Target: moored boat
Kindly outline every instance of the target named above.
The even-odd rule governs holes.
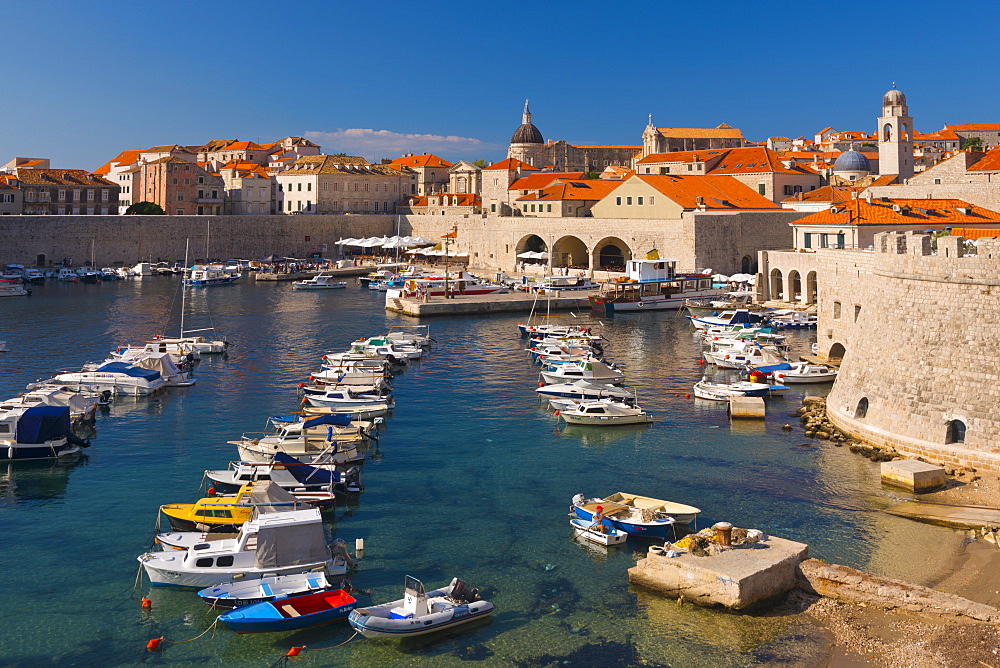
[[[586,499],[581,493],[575,496],[570,510],[579,518],[592,523],[595,521],[595,515],[600,511],[602,524],[633,534],[659,538],[666,538],[672,532],[674,524],[692,524],[701,510],[689,505],[636,495],[629,493],[618,492],[605,498]]]
[[[324,571],[309,572],[268,577],[247,581],[233,581],[200,590],[197,595],[213,608],[237,608],[257,603],[333,589]]]
[[[698,273],[678,273],[676,269],[677,259],[666,259],[646,260],[628,260],[626,277],[601,284],[600,293],[588,297],[592,308],[609,314],[622,312],[673,309],[682,308],[687,299],[722,296],[726,291],[715,288],[710,274]]]
[[[406,576],[404,584],[404,598],[378,605],[354,609],[347,619],[352,627],[366,637],[404,637],[422,635],[464,624],[487,616],[493,612],[494,606],[489,602],[479,598],[477,589],[468,589],[461,580],[454,578],[449,585],[425,593],[423,584],[411,576]]]
[[[596,426],[608,426],[651,423],[652,419],[647,413],[640,408],[605,399],[582,402],[570,408],[557,410],[557,415],[569,424]]]
[[[817,383],[832,382],[837,378],[838,370],[821,365],[810,364],[806,362],[790,363],[790,368],[786,370],[777,370],[773,372],[774,377],[777,382],[795,384]]]
[[[294,290],[318,290],[339,289],[346,288],[347,282],[336,281],[332,275],[326,274],[320,274],[309,279],[305,279],[301,281],[295,281],[291,284]]]
[[[87,447],[89,443],[78,438],[72,433],[69,406],[43,406],[19,407],[0,413],[0,461],[39,459],[54,459],[79,453],[83,447]]]
[[[236,608],[218,617],[237,633],[278,632],[296,630],[332,622],[346,618],[357,605],[356,599],[344,590],[329,590],[267,601]]]
[[[576,518],[578,519],[570,519],[570,525],[574,530],[574,538],[581,537],[592,542],[606,546],[620,544],[626,542],[628,535],[626,532],[616,528],[592,523]]]

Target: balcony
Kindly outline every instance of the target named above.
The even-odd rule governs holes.
[[[223,204],[223,198],[201,197],[197,197],[192,201],[197,204]]]

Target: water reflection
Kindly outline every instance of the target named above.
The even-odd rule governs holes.
[[[0,507],[11,507],[21,503],[41,502],[46,503],[63,499],[66,493],[71,472],[78,467],[84,465],[88,458],[86,454],[79,454],[51,461],[47,460],[16,462],[7,462],[0,465]]]

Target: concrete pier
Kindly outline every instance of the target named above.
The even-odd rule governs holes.
[[[764,399],[760,397],[730,397],[729,402],[728,411],[731,419],[764,419],[766,412]]]
[[[441,296],[432,296],[428,302],[422,302],[416,299],[400,298],[387,300],[386,310],[417,318],[424,317],[469,314],[500,313],[530,313],[533,307],[536,315],[543,315],[548,311],[574,311],[582,313],[589,313],[591,308],[586,294],[572,293],[574,296],[546,296],[540,297],[520,292],[480,295],[456,295],[454,299]]]
[[[995,528],[1000,526],[1000,509],[996,508],[975,506],[964,506],[910,501],[901,503],[891,507],[885,511],[892,515],[952,528],[971,529]]]
[[[913,459],[906,459],[881,463],[881,479],[883,484],[899,487],[917,493],[935,490],[946,485],[946,475],[943,467]]]
[[[798,565],[808,557],[808,545],[774,537],[755,544],[735,547],[712,556],[700,557],[685,552],[676,557],[666,557],[659,546],[652,546],[646,557],[628,571],[630,582],[659,592],[704,606],[721,606],[738,610],[785,593],[795,587]]]

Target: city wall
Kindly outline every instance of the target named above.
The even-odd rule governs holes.
[[[979,183],[949,183],[945,184],[915,184],[872,187],[868,190],[874,198],[888,197],[893,198],[929,198],[958,199],[974,205],[995,211],[1000,211],[1000,182],[989,185]]]
[[[938,239],[938,251],[933,255],[929,235],[884,233],[877,236],[874,252],[829,250],[819,253],[821,290],[819,336],[821,353],[828,353],[839,343],[845,350],[838,378],[827,400],[828,418],[842,430],[877,444],[892,447],[904,453],[954,464],[1000,471],[1000,417],[995,410],[1000,400],[1000,369],[990,361],[995,357],[995,337],[991,332],[1000,318],[1000,239],[980,240],[977,256],[963,256],[960,237]],[[966,430],[960,435],[955,432],[956,421]]]

